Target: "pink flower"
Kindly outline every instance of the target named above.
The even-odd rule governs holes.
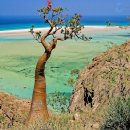
[[[77,24],[80,24],[80,20],[79,21],[78,19]]]
[[[64,18],[62,18],[61,17],[60,22],[63,22],[64,20]]]
[[[49,11],[52,7],[52,5],[51,0],[47,0],[48,6],[47,4],[47,8]]]

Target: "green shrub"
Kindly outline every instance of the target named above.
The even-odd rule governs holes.
[[[5,117],[4,116],[0,116],[0,123],[2,123],[5,119]]]
[[[56,111],[59,112],[63,112],[61,113],[67,112],[68,108],[69,101],[69,97],[64,93],[60,92],[54,92],[56,93],[52,93],[48,94],[48,98],[47,99],[48,105],[52,106],[50,107],[52,108]]]
[[[67,85],[73,87],[77,80],[78,75],[80,71],[79,69],[73,69],[72,71],[71,69],[70,76],[67,81]]]
[[[68,86],[72,86],[72,88],[75,82],[75,80],[74,79],[70,77],[67,82],[68,84]]]
[[[71,75],[78,75],[80,71],[79,69],[74,69],[71,71]]]
[[[110,102],[107,112],[105,114],[104,118],[104,122],[101,128],[101,130],[130,130],[130,98],[128,99],[120,98],[116,98],[118,99],[114,99]]]

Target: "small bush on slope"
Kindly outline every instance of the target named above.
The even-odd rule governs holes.
[[[130,98],[126,99],[122,98],[116,98],[118,99],[113,99],[110,103],[108,109],[108,110],[105,115],[104,118],[104,123],[102,127],[101,126],[101,130],[130,130]]]

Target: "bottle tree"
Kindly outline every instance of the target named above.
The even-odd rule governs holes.
[[[35,71],[35,80],[33,93],[32,98],[31,106],[29,114],[27,120],[27,124],[30,122],[35,121],[38,119],[45,121],[46,121],[49,119],[49,115],[46,100],[46,88],[45,69],[45,65],[52,53],[53,49],[55,49],[58,41],[63,41],[68,39],[77,38],[86,41],[90,39],[91,38],[88,38],[80,31],[85,27],[80,24],[80,22],[81,16],[77,13],[75,13],[73,17],[69,17],[63,13],[66,11],[61,7],[52,7],[52,3],[51,0],[48,0],[47,5],[47,6],[40,9],[38,11],[40,15],[44,22],[48,24],[50,28],[49,28],[47,32],[35,31],[34,27],[31,28],[30,31],[34,38],[36,40],[43,46],[44,50],[43,54],[42,54],[37,63]],[[48,42],[46,40],[50,35],[52,39]]]

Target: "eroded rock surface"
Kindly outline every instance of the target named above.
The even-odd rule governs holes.
[[[86,111],[90,108],[94,111],[99,108],[103,107],[104,105],[108,103],[109,99],[118,96],[129,96],[130,94],[130,40],[122,45],[108,50],[108,51],[100,55],[93,59],[92,64],[86,66],[83,70],[79,75],[78,80],[74,88],[74,90],[70,100],[69,111],[72,113],[81,111],[85,112]]]

